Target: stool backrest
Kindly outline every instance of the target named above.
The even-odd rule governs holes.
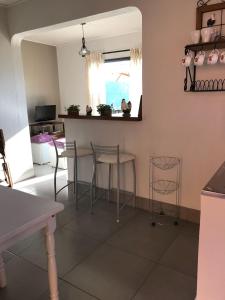
[[[117,156],[117,160],[119,163],[119,145],[113,146],[105,146],[93,144],[91,141],[91,146],[93,153],[93,155],[95,160],[97,159],[99,155],[103,154],[108,155],[115,155]]]
[[[76,157],[77,153],[76,141],[72,141],[74,142],[66,142],[64,146],[64,150],[73,150],[75,151],[75,155]],[[59,156],[58,152],[57,143],[56,145],[56,140],[54,138],[52,139],[55,149],[56,154],[57,158]]]
[[[5,156],[5,141],[3,131],[4,130],[0,129],[0,153],[4,158]]]

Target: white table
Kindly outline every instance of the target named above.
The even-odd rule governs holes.
[[[48,272],[50,291],[50,300],[58,300],[57,271],[55,256],[55,251],[54,232],[56,228],[56,224],[55,215],[59,212],[63,210],[63,205],[50,200],[45,199],[15,190],[0,186],[0,288],[4,288],[7,284],[4,263],[2,257],[2,252],[9,248],[19,240],[25,238],[43,228],[45,229],[48,260]]]

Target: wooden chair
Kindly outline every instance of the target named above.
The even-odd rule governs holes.
[[[5,141],[3,131],[4,130],[0,129],[0,159],[3,160],[2,166],[4,174],[5,180],[9,187],[13,187],[13,184],[11,176],[10,171],[8,164],[6,160],[5,149]]]

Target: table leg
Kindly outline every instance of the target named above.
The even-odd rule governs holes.
[[[54,232],[56,227],[56,223],[55,218],[54,216],[51,221],[49,223],[46,229],[46,242],[48,261],[48,273],[49,281],[50,295],[50,299],[53,300],[59,300],[58,290],[57,277],[57,269],[55,255],[55,247]]]
[[[0,254],[0,288],[2,288],[6,287],[7,283],[5,269],[4,263],[1,253]]]

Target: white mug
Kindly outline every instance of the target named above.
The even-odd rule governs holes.
[[[200,41],[201,34],[200,30],[195,30],[191,32],[191,40],[193,44],[198,44]]]
[[[220,55],[220,63],[221,63],[225,64],[225,51],[223,51]]]
[[[194,59],[194,65],[197,66],[202,66],[204,64],[205,56],[205,54],[206,56],[205,51],[199,51]]]
[[[219,33],[218,29],[214,28],[212,31],[211,36],[211,41],[214,42],[212,41],[217,41],[218,40],[220,36],[220,31]]]
[[[212,33],[213,33],[213,29],[210,27],[205,28],[201,29],[201,35],[203,44],[204,43],[210,42]]]
[[[192,52],[188,51],[186,55],[182,58],[182,62],[181,60],[183,66],[188,67],[192,64],[193,56]]]
[[[212,50],[208,57],[207,63],[212,65],[217,63],[219,58],[219,50],[217,49],[213,49],[215,50]]]

